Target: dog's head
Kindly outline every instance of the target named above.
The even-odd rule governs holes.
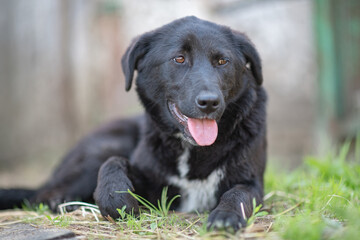
[[[127,50],[122,59],[122,65],[126,80],[126,90],[130,90],[135,69],[138,73],[136,83],[139,96],[146,110],[164,131],[177,135],[194,145],[206,146],[214,143],[218,134],[218,124],[228,104],[239,98],[244,91],[250,87],[255,87],[262,84],[261,62],[258,54],[252,43],[244,34],[234,31],[229,28],[193,17],[187,17],[175,21],[151,32],[146,33],[136,38]]]

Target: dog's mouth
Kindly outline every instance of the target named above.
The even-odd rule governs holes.
[[[169,109],[174,119],[178,121],[184,128],[184,133],[185,137],[189,142],[193,142],[195,139],[196,144],[200,146],[207,146],[212,145],[215,141],[217,137],[218,133],[218,128],[216,120],[212,119],[204,118],[191,118],[183,114],[176,105],[175,103],[169,101],[168,104]]]

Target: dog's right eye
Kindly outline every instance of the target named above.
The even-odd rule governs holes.
[[[180,64],[185,62],[185,58],[182,56],[178,56],[173,59],[176,63],[180,63]]]

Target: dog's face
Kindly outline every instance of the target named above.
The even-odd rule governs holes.
[[[145,34],[136,39],[128,49],[122,60],[123,69],[126,76],[126,87],[128,91],[131,86],[134,70],[138,71],[136,83],[139,96],[147,111],[163,130],[171,134],[179,136],[193,145],[206,146],[213,144],[218,136],[218,124],[228,104],[237,100],[247,88],[262,84],[261,66],[259,57],[251,42],[243,34],[235,32],[228,28],[192,17],[187,17],[173,22],[154,31]]]

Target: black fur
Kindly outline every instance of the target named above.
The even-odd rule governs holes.
[[[49,181],[34,194],[29,196],[31,203],[47,202],[55,211],[56,205],[64,201],[76,200],[91,201],[93,192],[95,201],[98,205],[103,216],[119,217],[116,209],[126,205],[128,211],[138,209],[138,204],[130,195],[115,193],[129,189],[153,202],[159,198],[163,187],[169,186],[169,197],[179,194],[181,186],[175,185],[168,181],[171,176],[181,177],[178,167],[178,159],[187,148],[189,152],[189,170],[184,178],[188,181],[205,180],[215,171],[221,169],[223,176],[218,185],[214,185],[216,204],[209,215],[208,226],[217,228],[231,227],[236,230],[245,224],[243,211],[248,218],[252,211],[252,198],[256,199],[257,204],[262,203],[263,191],[263,177],[266,160],[266,93],[261,85],[263,80],[259,55],[250,40],[243,34],[226,27],[192,17],[185,17],[146,34],[134,40],[122,59],[123,70],[126,78],[126,91],[131,89],[135,69],[137,71],[136,86],[139,97],[146,111],[144,116],[115,122],[99,130],[85,139],[66,156]],[[216,120],[219,129],[216,141],[211,146],[198,146],[184,125],[176,120],[169,109],[169,102],[175,103],[181,113],[192,118],[206,118]],[[197,97],[204,92],[217,96],[217,107],[206,113],[195,104]],[[176,209],[184,201],[181,197],[172,205]],[[173,58],[184,56],[184,63],[176,63]],[[9,207],[9,198],[7,203],[1,203],[1,208]],[[219,59],[225,59],[227,64],[219,65]],[[0,193],[0,200],[7,192],[3,189]]]

